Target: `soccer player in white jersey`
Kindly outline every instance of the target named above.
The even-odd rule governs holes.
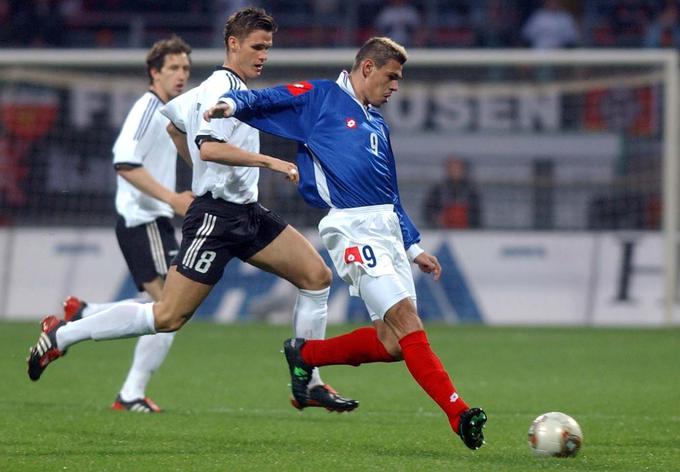
[[[340,277],[350,285],[350,293],[363,299],[374,326],[358,329],[347,334],[324,340],[288,339],[283,346],[289,366],[293,396],[304,399],[312,368],[327,365],[358,365],[363,363],[404,361],[413,378],[444,412],[452,429],[470,449],[477,449],[484,444],[483,429],[488,418],[481,408],[470,408],[457,391],[443,365],[431,348],[416,307],[416,293],[410,261],[422,271],[440,277],[441,267],[436,257],[419,248],[420,234],[402,206],[398,188],[395,159],[390,140],[389,127],[378,110],[397,91],[407,54],[405,48],[388,38],[371,38],[358,50],[351,72],[343,71],[336,81],[316,80],[251,91],[226,91],[221,104],[206,112],[205,118],[232,116],[261,130],[298,142],[299,190],[308,204],[331,209],[319,224],[320,235]]]
[[[236,120],[201,121],[203,112],[227,90],[246,90],[246,80],[257,78],[261,73],[277,27],[272,17],[260,8],[245,8],[232,15],[225,25],[226,62],[194,91],[187,92],[186,100],[168,105],[166,113],[175,120],[170,132],[179,148],[190,149],[193,166],[192,190],[196,197],[185,217],[179,253],[169,270],[160,300],[155,303],[120,303],[100,313],[66,324],[53,317],[43,319],[41,334],[28,359],[29,378],[37,380],[49,363],[60,357],[70,345],[89,339],[100,340],[176,331],[186,323],[220,278],[227,263],[234,257],[285,278],[299,289],[294,311],[294,329],[296,336],[321,340],[325,333],[328,297],[332,274],[317,251],[301,234],[275,214],[257,203],[259,166],[278,172],[294,184],[298,182],[297,165],[259,153],[259,131]],[[308,385],[308,393],[303,402],[293,401],[293,405],[300,409],[311,406],[323,407],[332,411],[351,411],[359,405],[357,401],[344,398],[323,382],[315,369]],[[187,133],[185,141],[176,133]]]
[[[146,59],[149,88],[135,103],[129,112],[113,147],[113,163],[117,173],[116,209],[119,215],[116,227],[116,235],[122,252],[137,288],[155,300],[159,300],[171,260],[179,251],[171,220],[174,214],[184,216],[193,198],[191,191],[175,193],[177,149],[165,130],[169,120],[158,112],[162,105],[183,92],[190,74],[190,46],[179,37],[173,36],[156,42],[148,51]],[[144,394],[152,375],[160,366],[168,353],[175,333],[159,333],[154,335],[140,337],[135,348],[132,364],[124,383],[112,407],[117,410],[127,410],[139,412],[159,412],[160,408]],[[91,316],[111,307],[115,303],[89,303],[72,296],[64,302],[64,319],[68,322]],[[183,155],[190,163],[188,153]]]

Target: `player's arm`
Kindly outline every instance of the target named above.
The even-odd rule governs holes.
[[[211,122],[212,116],[209,110],[203,114],[204,120],[196,138],[196,143],[200,150],[200,158],[204,161],[236,166],[261,167],[285,174],[288,179],[294,183],[298,183],[299,177],[297,168],[295,164],[267,155],[244,150],[228,142],[238,122],[222,113],[220,118],[229,118],[225,120],[215,120]],[[258,129],[290,139],[296,139],[301,138],[301,134],[295,135],[272,131],[278,121],[260,114],[258,119],[248,120],[248,116],[254,114],[254,108],[244,108],[244,113],[238,115],[238,119]],[[258,93],[263,91],[250,91],[228,92],[229,96],[237,94],[243,99],[250,100],[252,104],[260,98],[267,103],[272,103],[276,101],[268,93],[273,89],[265,89],[267,93]],[[288,97],[276,96],[280,99],[276,109],[281,109],[291,98],[290,94]],[[270,126],[259,126],[266,121]],[[258,113],[264,110],[258,108]]]
[[[187,142],[186,134],[181,131],[171,122],[167,125],[166,130],[170,136],[180,156],[185,163],[191,168],[192,164],[190,153]]]
[[[211,162],[233,166],[256,167],[266,168],[276,172],[283,173],[287,179],[296,184],[298,183],[299,177],[297,166],[293,163],[289,162],[270,156],[258,153],[250,152],[228,143],[219,141],[206,135],[198,135],[196,140],[200,150],[200,157],[202,161]]]
[[[174,212],[181,216],[184,216],[189,206],[193,200],[193,195],[188,191],[177,193],[168,189],[161,184],[142,166],[122,163],[117,163],[115,167],[118,174],[136,188],[150,196],[166,203],[172,207]]]
[[[420,234],[410,218],[403,208],[398,197],[393,207],[398,217],[406,252],[409,260],[416,264],[422,272],[432,274],[435,280],[439,280],[441,273],[441,265],[436,257],[426,252],[419,246],[420,238]]]
[[[307,141],[317,123],[318,109],[323,98],[323,91],[313,83],[307,82],[254,90],[231,91],[222,96],[217,104],[205,112],[203,116],[206,121],[215,118],[234,117],[262,131],[284,138],[303,143]]]

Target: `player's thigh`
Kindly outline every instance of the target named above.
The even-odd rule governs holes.
[[[319,290],[329,286],[332,278],[332,273],[326,265],[318,252],[308,240],[292,226],[288,225],[280,234],[265,247],[246,261],[257,267],[285,278],[299,288],[313,290]]]
[[[373,276],[367,273],[363,273],[359,277],[357,284],[358,293],[364,302],[372,320],[382,320],[392,307],[396,305],[401,301],[405,299],[413,299],[413,295],[403,283],[397,273],[390,273],[377,276]]]
[[[176,270],[176,266],[171,266],[165,281],[161,298],[158,302],[154,304],[154,314],[157,326],[169,330],[175,330],[182,326],[193,314],[198,307],[209,294],[213,286],[194,281],[183,275]]]

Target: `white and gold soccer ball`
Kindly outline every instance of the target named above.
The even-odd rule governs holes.
[[[532,423],[528,431],[528,438],[529,446],[536,456],[572,457],[576,455],[581,447],[583,441],[583,437],[581,429],[579,425],[572,417],[560,412],[548,412],[537,417]]]

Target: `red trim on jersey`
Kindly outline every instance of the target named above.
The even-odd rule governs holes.
[[[307,81],[301,81],[303,82],[298,82],[286,85],[286,87],[292,95],[297,96],[308,92],[313,89],[313,85]]]

